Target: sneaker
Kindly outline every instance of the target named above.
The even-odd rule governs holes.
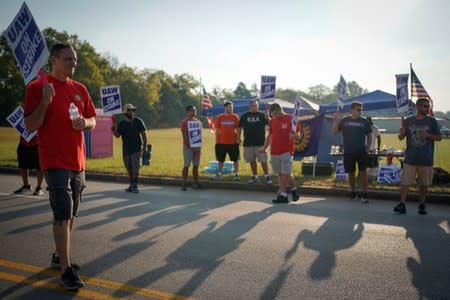
[[[131,183],[128,188],[125,189],[126,192],[132,192],[132,188],[133,186]]]
[[[365,204],[369,203],[368,196],[368,194],[367,193],[363,193],[361,197],[361,203],[367,203]]]
[[[356,192],[352,191],[351,194],[351,200],[358,200],[358,196]]]
[[[28,193],[32,192],[31,186],[29,185],[23,185],[22,187],[15,191],[14,190],[14,194],[19,194]]]
[[[56,256],[56,253],[54,253],[52,254],[51,263],[52,267],[55,268],[59,269],[60,267],[60,261],[58,256]],[[71,268],[75,271],[81,270],[79,265],[75,263],[71,263]]]
[[[236,173],[233,179],[235,181],[240,181],[240,176],[237,174]]]
[[[294,189],[296,190],[292,190],[292,201],[296,202],[297,201],[299,200],[300,196],[300,194],[298,188]]]
[[[187,191],[187,188],[184,184],[181,188],[182,191]]]
[[[137,183],[133,184],[133,185],[131,189],[131,192],[134,193],[139,193],[139,191]]]
[[[396,206],[394,207],[393,211],[399,214],[406,214],[406,207],[404,203],[402,202],[400,203]]]
[[[425,209],[425,204],[421,203],[418,208],[418,214],[425,215],[427,214],[426,207]]]
[[[279,194],[278,194],[276,199],[273,199],[272,202],[275,203],[289,203],[287,196],[283,196]]]
[[[257,176],[252,176],[250,180],[247,182],[250,184],[254,183],[258,183],[258,181],[259,181]]]
[[[44,193],[41,187],[36,187],[35,192],[34,190],[33,195],[38,196],[40,196],[44,194]]]
[[[265,179],[266,184],[272,184],[272,181],[269,175],[267,175],[266,174]]]
[[[203,189],[204,187],[199,183],[194,183],[193,185],[192,183],[192,188],[195,189]]]
[[[71,267],[68,267],[61,276],[60,280],[63,287],[67,290],[76,290],[80,288],[87,286],[72,269]]]
[[[218,173],[216,173],[216,174],[213,178],[212,176],[212,180],[222,180],[223,176],[222,178],[222,174]]]

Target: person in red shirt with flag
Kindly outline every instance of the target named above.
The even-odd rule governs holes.
[[[45,173],[45,177],[49,190],[49,198],[54,217],[53,226],[53,234],[56,247],[56,251],[52,256],[52,265],[59,265],[62,273],[61,278],[61,284],[68,290],[74,290],[86,286],[76,273],[79,266],[71,263],[70,252],[72,229],[82,196],[82,192],[85,187],[85,153],[84,130],[92,130],[95,126],[95,107],[87,89],[84,85],[71,79],[77,65],[77,54],[71,45],[57,43],[50,50],[51,73],[47,77],[49,84],[44,84],[42,80],[34,80],[26,88],[26,100],[24,112],[26,129],[30,132],[38,130],[40,166]]]
[[[269,122],[269,132],[264,145],[261,151],[265,152],[270,144],[271,148],[271,163],[273,171],[278,174],[279,190],[277,197],[271,201],[274,203],[288,203],[287,190],[289,188],[292,194],[292,201],[298,201],[300,197],[299,192],[295,184],[295,180],[292,171],[294,148],[294,138],[296,133],[292,131],[292,116],[284,112],[281,106],[277,103],[273,103],[270,107],[270,112],[272,116],[271,120]]]

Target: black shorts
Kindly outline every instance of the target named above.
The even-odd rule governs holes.
[[[354,173],[356,170],[356,164],[358,164],[358,169],[361,173],[361,171],[365,171],[367,168],[367,154],[365,153],[358,153],[356,154],[344,154],[343,158],[344,164],[344,168],[346,173]]]
[[[367,161],[367,167],[370,168],[377,168],[379,165],[379,160],[378,156],[368,156]]]
[[[72,219],[72,218],[77,216],[79,207],[82,197],[82,193],[85,187],[85,172],[83,171],[77,172],[64,169],[49,169],[45,172],[45,176],[49,191],[49,198],[55,221],[60,221]]]
[[[38,145],[30,146],[26,146],[21,143],[20,142],[17,148],[18,167],[21,169],[33,169],[40,170]]]
[[[226,154],[228,154],[231,161],[235,162],[239,160],[239,145],[237,144],[216,144],[215,147],[215,153],[217,161],[222,162],[226,161],[225,160]]]

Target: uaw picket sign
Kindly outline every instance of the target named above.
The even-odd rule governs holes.
[[[276,86],[276,76],[263,76],[265,75],[261,76],[261,84],[260,97],[260,101],[263,103],[267,103],[267,101],[276,99],[275,98]]]
[[[100,88],[100,95],[104,114],[110,115],[120,113],[122,112],[122,106],[120,94],[120,89],[118,85],[114,85],[110,86],[107,86]]]
[[[336,180],[347,180],[348,175],[345,171],[344,167],[343,160],[338,160],[336,163],[336,174],[335,176]]]
[[[188,129],[189,143],[191,148],[200,148],[202,145],[202,123],[199,121],[188,121],[187,124]]]
[[[8,43],[13,52],[22,73],[25,83],[27,84],[36,77],[39,71],[45,64],[48,58],[49,54],[44,37],[40,31],[26,3],[24,3],[16,16],[4,33]]]
[[[392,164],[388,165],[381,165],[380,168],[377,180],[378,183],[387,183],[389,184],[394,183],[400,183],[400,178],[402,170],[402,169],[395,165],[395,164]]]
[[[9,124],[17,130],[20,134],[27,142],[31,140],[36,134],[36,131],[30,133],[26,130],[24,122],[24,111],[22,107],[23,106],[19,106],[6,118]]]

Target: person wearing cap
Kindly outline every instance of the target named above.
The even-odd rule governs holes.
[[[239,170],[239,166],[238,162],[239,158],[239,138],[237,134],[237,130],[239,125],[239,116],[233,112],[233,103],[227,100],[224,104],[224,112],[217,117],[215,124],[215,135],[216,139],[215,152],[216,158],[218,162],[218,168],[216,174],[213,178],[213,180],[221,180],[224,163],[226,155],[228,154],[230,159],[234,164],[234,170],[235,174],[233,179],[236,181],[240,181]]]
[[[270,144],[271,150],[271,163],[273,172],[278,174],[279,190],[276,199],[271,200],[274,203],[288,203],[287,190],[290,189],[292,196],[292,201],[297,201],[300,197],[298,189],[295,184],[295,179],[292,173],[294,146],[294,138],[296,133],[292,132],[292,115],[286,114],[282,108],[278,103],[273,103],[270,107],[270,112],[272,116],[271,120],[269,122],[269,133],[263,146],[260,151],[265,153]]]
[[[409,190],[409,186],[415,183],[417,178],[417,182],[419,186],[419,195],[420,203],[418,209],[418,213],[422,215],[427,214],[425,206],[427,187],[431,185],[434,172],[433,168],[434,150],[434,143],[442,139],[438,124],[435,118],[428,116],[430,104],[427,98],[419,98],[416,103],[416,115],[409,117],[402,121],[402,125],[398,136],[399,140],[403,140],[406,136],[406,146],[402,174],[401,176],[400,203],[393,208],[394,212],[401,214],[406,214],[406,208],[405,203]]]
[[[130,184],[126,191],[135,193],[139,192],[138,186],[139,170],[141,166],[142,155],[143,155],[147,148],[147,140],[146,127],[143,120],[135,115],[136,107],[131,104],[126,104],[123,109],[124,118],[118,124],[111,127],[113,134],[117,137],[122,137],[122,144],[123,160],[129,176]]]
[[[354,101],[351,105],[351,115],[344,118],[338,122],[338,113],[335,114],[333,122],[333,134],[335,135],[342,130],[344,149],[343,162],[344,160],[344,168],[348,176],[351,192],[351,200],[358,200],[358,194],[356,193],[355,180],[356,164],[358,164],[358,169],[360,180],[360,185],[362,190],[361,199],[360,199],[362,203],[369,203],[367,190],[368,186],[367,163],[367,159],[370,146],[372,144],[371,127],[367,119],[361,117],[362,107],[362,102]]]

